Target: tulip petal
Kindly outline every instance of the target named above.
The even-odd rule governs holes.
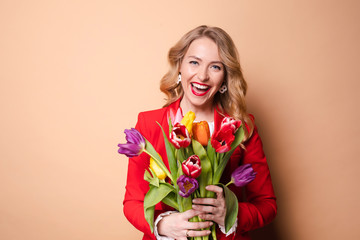
[[[171,120],[171,122],[173,126],[177,123],[180,123],[183,117],[182,114],[181,108],[178,108],[176,112],[175,111],[174,109],[170,109],[168,114],[168,118],[172,119]]]
[[[151,159],[150,157],[150,165],[149,165],[151,169],[154,172],[158,179],[163,180],[166,178],[166,174],[159,166],[152,157]]]
[[[123,144],[118,144],[119,149],[118,152],[127,156],[128,157],[132,157],[137,156],[142,152],[142,148],[139,145],[130,143],[127,143]]]
[[[196,117],[194,112],[190,111],[188,111],[185,115],[183,119],[181,120],[181,124],[183,124],[187,129],[190,135],[192,135],[192,129],[193,121],[194,121]]]
[[[246,185],[255,179],[256,173],[253,169],[251,164],[244,164],[235,169],[231,176],[231,178],[234,184],[238,187],[242,187]]]
[[[182,163],[182,169],[185,175],[192,178],[196,178],[200,176],[201,172],[201,161],[198,155],[192,155],[186,160]]]
[[[200,122],[194,122],[192,132],[193,130],[193,138],[199,142],[202,146],[207,146],[208,142],[210,138],[210,131],[208,123],[206,121],[202,121]]]
[[[132,157],[137,156],[141,154],[145,148],[145,140],[143,136],[142,136],[140,132],[133,128],[129,129],[127,129],[123,132],[126,134],[126,139],[127,143],[123,144],[118,144],[119,149],[118,152],[127,156],[128,157]]]
[[[214,134],[211,140],[211,143],[217,153],[223,153],[228,151],[231,149],[231,145],[232,143],[235,139],[235,137],[231,128],[226,129],[228,130],[221,130],[221,129]]]
[[[230,117],[226,117],[222,120],[220,129],[231,128],[233,132],[234,133],[235,133],[242,123],[241,120],[235,120],[234,118]]]
[[[127,129],[124,131],[126,135],[126,138],[127,142],[133,143],[136,144],[145,144],[145,140],[144,140],[142,135],[136,129],[132,128],[131,129]]]
[[[179,187],[179,195],[185,198],[189,197],[198,187],[199,186],[197,180],[193,178],[190,178],[184,175],[182,175],[178,178],[177,183]]]
[[[191,139],[188,131],[185,126],[180,123],[176,123],[173,128],[169,138],[170,142],[178,149],[182,147],[183,148],[185,148],[189,146],[191,142]]]

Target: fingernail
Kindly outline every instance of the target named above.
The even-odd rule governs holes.
[[[210,226],[214,225],[213,224],[213,222],[210,222]]]

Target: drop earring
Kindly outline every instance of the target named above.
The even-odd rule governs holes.
[[[227,86],[224,84],[226,83],[224,83],[219,90],[220,93],[223,94],[227,91]]]
[[[177,84],[180,84],[181,80],[181,73],[179,73],[178,77]]]

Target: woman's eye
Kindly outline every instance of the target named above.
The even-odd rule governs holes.
[[[196,61],[190,61],[190,64],[197,65],[199,63]]]
[[[215,65],[214,65],[211,67],[217,70],[221,70],[221,66]]]

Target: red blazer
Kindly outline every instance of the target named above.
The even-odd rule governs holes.
[[[232,234],[227,237],[218,229],[217,234],[218,240],[229,239],[236,239],[243,240],[250,239],[248,231],[261,227],[271,222],[275,217],[277,210],[276,199],[272,184],[269,170],[263,150],[261,140],[255,127],[254,131],[250,139],[244,144],[246,149],[237,148],[230,159],[222,177],[221,182],[225,184],[230,181],[231,173],[237,166],[247,163],[251,163],[254,170],[257,174],[255,180],[244,187],[245,191],[232,184],[230,188],[236,195],[239,200],[238,223],[236,234]],[[149,226],[144,217],[143,200],[149,188],[148,182],[143,179],[144,173],[149,166],[149,156],[143,152],[140,156],[129,159],[128,168],[126,190],[124,201],[124,213],[126,217],[136,228],[144,233],[143,239],[156,239],[150,230]],[[169,128],[167,116],[170,108],[175,110],[179,109],[180,99],[169,106],[156,110],[143,112],[138,115],[138,121],[135,128],[140,131],[143,136],[152,143],[153,146],[162,157],[165,164],[169,169],[163,137],[161,130],[156,121],[160,123],[167,133]],[[161,213],[173,209],[162,203],[158,203],[155,208],[155,218]],[[223,116],[214,110],[215,131],[219,129]]]

